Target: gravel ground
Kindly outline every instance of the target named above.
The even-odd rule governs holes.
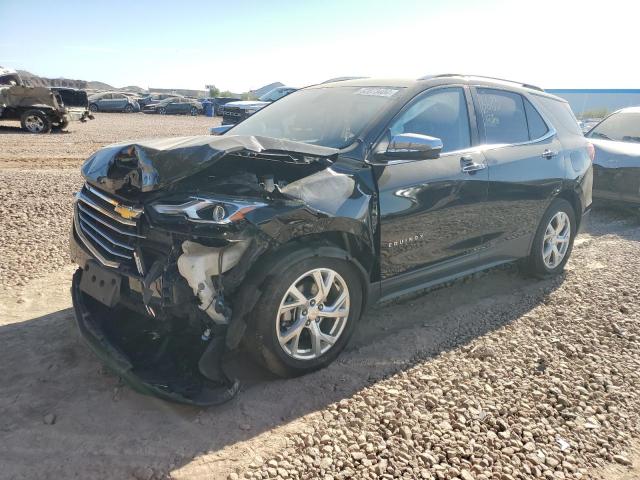
[[[67,133],[54,133],[46,135],[33,135],[22,132],[12,122],[0,122],[0,217],[2,221],[0,232],[0,284],[10,288],[24,285],[31,279],[55,270],[69,262],[67,255],[73,193],[83,184],[78,167],[92,153],[106,144],[146,137],[179,136],[206,134],[208,126],[219,124],[219,118],[180,116],[161,116],[141,114],[103,114],[96,114],[96,119],[83,124],[74,122]]]
[[[97,113],[95,119],[84,123],[72,122],[67,131],[41,135],[29,134],[21,131],[17,122],[0,121],[0,166],[7,166],[32,168],[36,166],[43,168],[54,166],[77,166],[93,152],[105,145],[131,139],[154,137],[181,136],[208,134],[208,128],[220,124],[220,118],[169,115],[163,116],[138,113],[131,114],[109,113]]]
[[[244,385],[237,399],[222,407],[203,410],[174,405],[135,393],[107,373],[74,332],[68,292],[71,270],[66,254],[72,192],[82,184],[77,169],[81,160],[100,145],[139,136],[199,133],[213,122],[209,118],[101,115],[91,124],[74,126],[71,134],[36,136],[10,132],[0,125],[0,256],[0,466],[0,478],[171,479],[281,478],[285,479],[410,478],[459,479],[582,479],[633,480],[640,478],[640,295],[637,285],[640,250],[640,227],[636,218],[611,211],[597,211],[578,240],[564,277],[542,281],[524,278],[513,268],[499,269],[368,311],[348,350],[327,369],[295,379],[275,380],[239,354],[230,361]]]
[[[269,459],[245,470],[244,478],[352,478],[495,479],[546,478],[550,479],[597,478],[595,471],[609,462],[629,467],[633,461],[633,447],[639,438],[640,400],[640,292],[636,289],[640,235],[637,228],[620,235],[607,234],[612,218],[599,218],[591,236],[581,237],[565,277],[554,280],[543,296],[525,294],[512,306],[527,313],[494,332],[425,361],[433,352],[418,352],[416,365],[329,406],[322,413],[309,418],[306,430],[290,437],[292,445]],[[512,316],[508,303],[477,312],[476,326]],[[453,315],[448,322],[461,321]],[[473,337],[473,328],[465,333]]]

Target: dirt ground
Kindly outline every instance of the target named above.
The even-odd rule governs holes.
[[[564,276],[542,281],[523,277],[515,267],[502,268],[384,306],[374,307],[366,314],[348,350],[330,368],[293,380],[275,379],[237,352],[230,360],[230,368],[242,381],[241,393],[229,404],[205,410],[175,405],[135,393],[104,369],[75,332],[68,289],[73,268],[65,256],[72,192],[82,183],[76,169],[85,157],[104,144],[138,137],[203,134],[216,118],[102,114],[92,123],[72,126],[71,133],[33,136],[0,125],[0,311],[0,479],[77,479],[376,478],[579,478],[621,480],[640,479],[640,396],[640,298],[636,284],[640,253],[640,225],[635,217],[612,211],[595,211],[578,240]],[[570,446],[562,449],[558,437]]]

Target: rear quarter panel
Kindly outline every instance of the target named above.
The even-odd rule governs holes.
[[[564,171],[564,180],[561,191],[575,193],[579,201],[581,212],[577,212],[579,217],[592,204],[593,167],[589,156],[588,141],[584,136],[570,107],[566,101],[547,96],[531,94],[530,97],[557,130],[557,138],[561,146],[560,154]]]

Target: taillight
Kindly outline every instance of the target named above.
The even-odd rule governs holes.
[[[588,153],[591,161],[593,162],[595,158],[595,148],[593,144],[589,142],[587,144]]]

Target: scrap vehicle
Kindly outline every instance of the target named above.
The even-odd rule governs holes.
[[[120,112],[131,113],[140,111],[140,106],[136,99],[129,95],[118,92],[101,92],[89,96],[89,108],[91,112]]]
[[[239,381],[227,377],[222,365],[225,352],[239,348],[281,377],[299,375],[328,365],[344,349],[367,306],[517,259],[535,276],[552,276],[563,271],[583,216],[591,205],[593,147],[584,137],[567,102],[532,86],[474,76],[444,75],[412,80],[361,79],[310,86],[284,97],[235,126],[216,127],[216,135],[145,140],[108,146],[91,155],[81,169],[86,183],[76,196],[71,239],[72,257],[79,266],[71,283],[77,325],[90,346],[111,368],[140,391],[176,401],[200,405],[219,404],[235,395]]]
[[[20,121],[23,130],[33,133],[48,133],[53,128],[63,129],[67,127],[70,121],[84,121],[93,118],[88,109],[87,93],[82,90],[58,87],[57,88],[33,87],[25,85],[18,73],[14,70],[0,67],[0,120],[11,120]]]
[[[184,97],[174,97],[154,103],[148,104],[142,109],[143,113],[154,113],[163,115],[168,114],[186,114],[194,116],[201,114],[204,109],[201,103],[195,99]]]
[[[215,97],[207,99],[213,103],[213,109],[214,115],[218,116],[222,116],[222,110],[225,105],[231,102],[236,102],[242,100],[240,98],[228,97]]]
[[[261,96],[256,100],[239,101],[229,102],[225,104],[218,109],[222,117],[222,125],[229,125],[236,124],[247,118],[262,108],[279,99],[297,90],[296,88],[281,86],[273,89]]]
[[[628,107],[617,111],[606,117],[589,131],[586,135],[593,144],[596,152],[593,164],[594,173],[593,186],[593,197],[600,202],[615,205],[622,205],[634,207],[640,207],[640,107]]]

